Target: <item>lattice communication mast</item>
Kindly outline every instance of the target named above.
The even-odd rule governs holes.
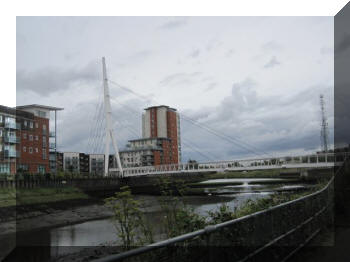
[[[321,141],[321,150],[325,152],[329,151],[328,150],[328,125],[325,110],[325,106],[324,97],[321,93],[320,97],[321,115],[322,119],[321,126],[321,131],[320,135]]]

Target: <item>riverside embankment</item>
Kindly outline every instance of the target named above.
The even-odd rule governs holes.
[[[0,224],[1,236],[1,240],[11,239],[11,236],[16,232],[20,239],[25,239],[24,244],[29,243],[37,243],[38,246],[47,247],[58,245],[70,245],[70,244],[87,246],[106,245],[107,236],[111,234],[115,237],[115,231],[113,234],[113,226],[107,218],[112,215],[111,211],[104,207],[102,199],[95,196],[108,195],[108,191],[103,194],[88,190],[81,193],[85,196],[81,199],[69,200],[18,206],[15,209],[19,215],[16,221],[10,219]],[[233,184],[231,189],[229,184],[219,185],[215,188],[211,187],[206,187],[204,182],[202,188],[194,188],[196,192],[191,192],[191,187],[187,193],[193,196],[184,196],[182,200],[196,209],[198,213],[204,214],[209,210],[215,209],[220,203],[228,203],[233,208],[248,199],[254,199],[271,194],[279,189],[283,191],[283,187],[292,186],[289,179],[284,181],[289,183],[284,185],[283,180],[280,184],[273,180],[271,184],[249,184],[255,181],[228,181]],[[145,192],[149,192],[149,195],[138,195],[137,198],[144,200],[145,204],[144,212],[148,213],[150,218],[160,216],[159,211],[159,205],[157,198],[158,191],[153,189],[158,187],[159,178],[145,178],[138,182],[134,179],[127,181],[135,193]],[[197,177],[193,178],[186,176],[187,184],[199,184],[207,177]],[[104,230],[99,230],[100,240],[96,240],[93,236],[91,228],[104,228]],[[220,174],[218,177],[242,176],[239,174]],[[298,185],[295,186],[310,186],[310,184]],[[220,196],[223,192],[219,191],[227,191],[224,195]],[[198,196],[198,189],[202,190]],[[87,242],[78,242],[83,239]],[[15,244],[19,244],[18,238]],[[177,177],[182,181],[185,179]],[[300,181],[293,181],[299,184]],[[40,240],[38,244],[38,235]],[[56,255],[61,253],[57,251]]]

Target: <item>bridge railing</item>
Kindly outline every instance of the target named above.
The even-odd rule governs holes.
[[[257,169],[262,169],[290,167],[294,165],[298,167],[308,167],[319,166],[330,167],[335,164],[340,163],[350,154],[345,152],[343,153],[328,153],[299,156],[287,157],[271,158],[249,159],[227,161],[207,162],[196,163],[176,164],[152,166],[136,167],[130,167],[124,168],[124,176],[149,175],[163,173],[177,173],[184,172],[189,173],[193,172],[226,171],[235,171]]]
[[[344,162],[324,188],[307,196],[272,207],[262,211],[233,220],[212,226],[193,232],[138,248],[122,253],[106,257],[95,261],[96,262],[135,261],[247,261],[285,261],[307,243],[327,224],[332,224],[334,220],[333,214],[334,204],[334,178],[345,177],[347,162]]]

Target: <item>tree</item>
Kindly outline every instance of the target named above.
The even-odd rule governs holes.
[[[179,181],[171,182],[167,179],[161,179],[159,184],[161,191],[160,203],[161,209],[164,214],[164,228],[168,238],[174,237],[183,234],[201,229],[205,227],[205,218],[195,213],[193,209],[184,204],[179,198],[178,196],[183,196],[186,189],[184,181],[180,180]]]
[[[125,187],[121,187],[121,191],[115,193],[115,196],[105,199],[105,204],[113,210],[114,214],[113,219],[114,225],[117,231],[117,235],[121,241],[124,250],[128,250],[135,246],[153,242],[153,236],[151,228],[149,224],[145,220],[140,209],[140,202],[132,198],[131,192],[128,186],[123,186]]]

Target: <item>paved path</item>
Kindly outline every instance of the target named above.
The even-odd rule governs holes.
[[[313,261],[322,262],[346,262],[350,261],[350,187],[347,191],[347,198],[344,204],[344,208],[343,212],[339,212],[335,214],[335,224],[334,229],[325,230],[307,246],[302,249],[295,255],[291,257],[289,261],[294,262],[315,262]]]

